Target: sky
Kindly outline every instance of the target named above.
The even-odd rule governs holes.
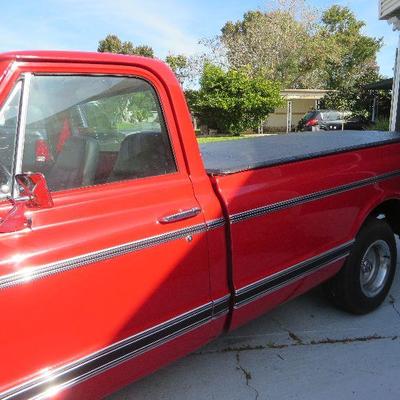
[[[123,40],[130,40],[136,45],[147,44],[153,47],[157,57],[163,58],[170,53],[194,54],[200,50],[198,43],[199,39],[212,37],[218,34],[220,29],[227,20],[239,20],[245,12],[251,9],[265,9],[268,1],[262,0],[138,0],[15,0],[3,4],[0,28],[0,51],[42,49],[96,51],[98,41],[110,33],[116,34]],[[307,2],[321,10],[333,4],[345,5],[351,8],[358,18],[366,22],[365,33],[377,37],[383,37],[384,45],[378,56],[378,61],[382,74],[389,77],[393,76],[393,65],[398,36],[387,22],[378,20],[378,0],[311,0]]]

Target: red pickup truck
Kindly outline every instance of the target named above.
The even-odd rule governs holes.
[[[23,52],[0,54],[0,307],[0,399],[100,398],[250,320],[322,283],[335,304],[358,315],[372,311],[385,299],[394,277],[397,256],[394,233],[400,233],[400,134],[377,132],[311,133],[263,137],[203,145],[200,153],[183,93],[171,70],[161,62],[146,58],[104,54],[68,52]]]

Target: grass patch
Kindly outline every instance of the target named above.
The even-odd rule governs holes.
[[[388,131],[389,129],[389,119],[387,118],[378,118],[374,125],[373,125],[372,129],[380,131]]]
[[[201,137],[197,137],[198,143],[202,144],[203,143],[217,142],[221,141],[234,140],[240,140],[246,138],[246,136],[199,136]]]

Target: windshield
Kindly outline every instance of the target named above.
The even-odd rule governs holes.
[[[310,119],[315,118],[315,117],[317,113],[314,111],[310,112],[309,112],[306,114],[305,115],[302,119],[304,120],[302,121],[306,121]]]

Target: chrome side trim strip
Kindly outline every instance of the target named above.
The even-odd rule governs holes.
[[[299,263],[241,288],[235,291],[235,308],[238,308],[258,298],[262,297],[309,275],[324,267],[347,257],[348,256],[355,241],[353,240],[334,248],[326,252],[306,260]]]
[[[150,237],[135,241],[88,253],[71,258],[43,265],[39,267],[35,267],[25,268],[17,272],[1,276],[0,279],[0,290],[25,283],[51,275],[63,272],[80,267],[137,251],[181,238],[221,227],[225,225],[225,221],[222,217],[214,220],[208,221],[204,224],[198,224],[182,229]]]
[[[10,389],[0,394],[0,400],[42,399],[47,397],[50,390],[62,390],[75,385],[137,356],[147,351],[157,347],[202,325],[210,321],[212,316],[213,304],[214,303],[210,302],[206,304],[170,320],[118,342],[91,354],[74,362],[53,370],[46,371],[45,374],[16,387]]]
[[[229,294],[213,301],[213,317],[218,317],[228,313],[229,311],[230,304],[231,300],[231,295]]]
[[[351,183],[320,191],[301,196],[296,197],[286,200],[237,213],[230,216],[230,223],[234,224],[235,223],[251,218],[282,210],[291,207],[320,199],[334,195],[366,186],[377,183],[381,181],[400,176],[400,170],[396,170],[391,172],[357,181]]]
[[[17,272],[5,275],[0,277],[0,290],[13,286],[29,282],[38,279],[46,277],[50,275],[63,272],[80,267],[137,251],[171,241],[182,238],[188,235],[196,234],[207,230],[207,224],[199,224],[182,229],[123,244],[63,260],[51,263],[38,267],[25,268]]]
[[[47,398],[52,391],[59,391],[73,386],[163,344],[211,321],[212,318],[221,316],[230,311],[231,295],[229,294],[215,300],[153,327],[108,346],[76,361],[55,369],[46,371],[40,376],[8,390],[0,394],[0,400],[20,400],[33,399],[37,400]],[[250,302],[275,291],[349,255],[354,239],[342,245],[283,270],[239,289],[234,293],[235,308],[239,308]]]
[[[207,227],[209,230],[225,226],[225,219],[223,218],[219,218],[214,220],[208,221],[206,222],[207,226]]]

